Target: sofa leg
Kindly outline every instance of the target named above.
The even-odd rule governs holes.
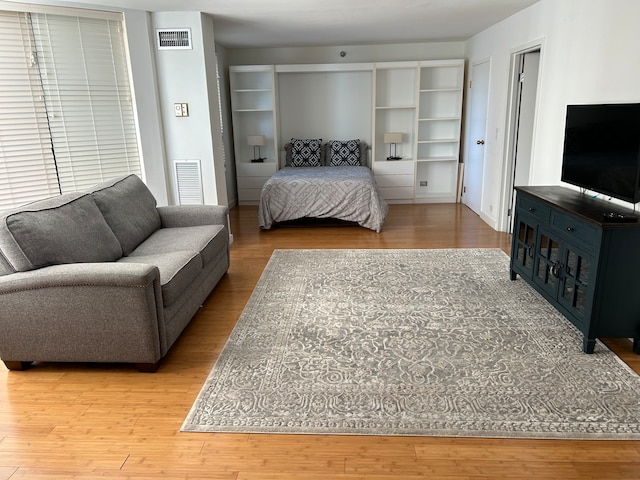
[[[23,371],[27,369],[31,366],[33,362],[31,361],[13,361],[3,360],[4,363],[7,368],[7,369],[17,371]]]
[[[136,367],[139,372],[146,373],[154,373],[157,371],[160,362],[156,362],[154,363],[138,363],[137,362]]]

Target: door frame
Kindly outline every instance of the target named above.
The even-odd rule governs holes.
[[[519,66],[525,54],[536,51],[540,52],[539,70],[536,91],[536,108],[534,114],[533,129],[532,136],[535,138],[539,109],[537,108],[542,80],[542,69],[544,54],[544,39],[538,39],[524,45],[511,49],[510,61],[508,99],[505,129],[505,143],[502,173],[502,189],[500,203],[500,214],[498,218],[497,230],[509,233],[514,212],[508,212],[513,189],[513,180],[515,169],[517,138],[517,130],[519,107],[519,95],[520,89],[518,75]],[[531,153],[533,158],[535,149],[535,142],[533,142]]]
[[[490,104],[491,90],[492,62],[492,56],[487,56],[469,62],[468,69],[468,83],[474,80],[472,75],[474,67],[487,62],[489,70],[488,73],[486,108],[484,113],[485,117],[485,130],[483,134],[486,142],[488,121],[488,113]],[[482,207],[484,195],[484,179],[486,171],[486,144],[483,150],[482,169],[480,183],[480,206],[478,215],[482,216]],[[469,153],[473,147],[473,139],[468,134],[471,129],[471,117],[473,112],[469,112],[467,119],[464,123],[465,127],[464,137],[465,139],[465,152]],[[466,205],[466,201],[463,201],[464,196],[465,180],[464,178],[466,173],[467,159],[463,157],[462,180],[462,190],[460,193],[460,201]],[[469,96],[473,95],[473,91],[469,91]],[[471,90],[469,83],[465,84]],[[468,105],[473,103],[469,100]]]

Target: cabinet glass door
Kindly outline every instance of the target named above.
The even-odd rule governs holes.
[[[571,246],[567,246],[565,254],[562,286],[558,301],[580,318],[584,318],[589,308],[590,302],[588,302],[588,291],[593,273],[593,264],[591,258],[575,250]]]
[[[529,223],[525,218],[519,217],[517,220],[517,227],[515,231],[515,238],[513,255],[515,255],[514,262],[514,267],[517,265],[519,271],[524,270],[530,278],[533,272],[534,254],[535,231],[534,222]]]
[[[541,230],[538,235],[538,249],[535,256],[536,260],[534,280],[552,295],[555,296],[557,292],[561,270],[560,253],[560,243],[545,232]]]

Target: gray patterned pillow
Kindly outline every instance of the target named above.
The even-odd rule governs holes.
[[[115,261],[122,256],[122,250],[115,235],[108,225],[93,199],[90,195],[73,193],[35,202],[5,216],[2,220],[4,251],[9,262],[16,271],[27,271],[51,265],[74,263],[90,263]]]
[[[341,141],[337,140],[329,141],[329,161],[328,166],[361,166],[361,157],[360,140],[358,139],[351,140]]]
[[[298,167],[318,167],[322,165],[321,160],[321,149],[322,139],[299,139],[291,138],[291,166]]]

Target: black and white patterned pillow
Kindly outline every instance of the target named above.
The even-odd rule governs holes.
[[[329,166],[360,166],[361,162],[360,155],[361,157],[360,140],[355,138],[354,140],[340,141],[329,141]]]
[[[299,139],[291,138],[291,166],[298,167],[317,167],[321,166],[321,149],[322,139]]]

